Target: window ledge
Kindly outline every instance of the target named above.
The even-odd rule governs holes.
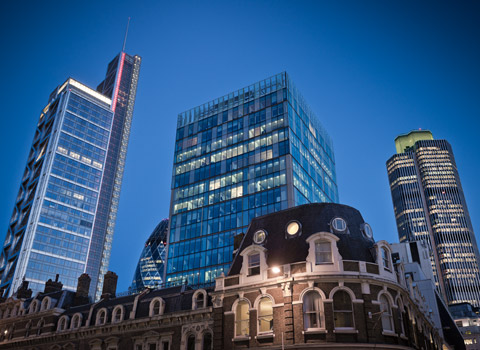
[[[408,340],[409,338],[403,334],[401,334],[400,337],[401,338],[405,340]]]
[[[249,336],[237,336],[232,339],[233,342],[238,342],[247,341],[251,339],[251,337]]]
[[[356,329],[350,328],[343,328],[345,329],[339,328],[337,328],[333,330],[333,333],[353,334],[356,334],[360,332]]]
[[[315,266],[324,265],[334,265],[334,262],[319,262],[317,263],[316,261]]]
[[[325,329],[323,329],[317,328],[319,329],[312,328],[307,330],[302,331],[302,334],[324,334],[329,332]]]
[[[255,339],[265,339],[274,338],[275,336],[273,332],[269,332],[267,333],[261,333],[256,336],[255,335]]]
[[[382,335],[389,336],[398,337],[398,334],[393,331],[382,331]]]

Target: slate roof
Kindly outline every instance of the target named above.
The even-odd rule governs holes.
[[[262,244],[267,250],[267,262],[269,266],[289,264],[306,261],[309,246],[305,240],[310,236],[319,232],[331,232],[341,239],[337,243],[340,254],[344,260],[350,260],[363,261],[375,263],[376,261],[372,248],[375,240],[366,237],[362,231],[362,226],[365,222],[359,211],[349,206],[332,203],[315,203],[295,207],[253,219],[239,248],[228,274],[235,275],[240,273],[243,259],[239,254],[253,243],[253,234],[260,229],[267,231],[267,240]],[[301,223],[302,229],[301,235],[290,239],[286,238],[286,226],[291,220],[296,220]],[[329,224],[336,217],[341,217],[346,221],[349,233],[334,233]]]

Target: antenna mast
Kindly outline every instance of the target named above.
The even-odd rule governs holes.
[[[125,51],[125,47],[128,33],[129,25],[131,17],[128,17],[128,20],[125,34],[122,50],[123,53]]]

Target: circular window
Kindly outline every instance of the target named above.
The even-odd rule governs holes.
[[[373,231],[371,227],[368,223],[364,223],[363,226],[362,230],[365,236],[366,237],[370,239],[373,237]]]
[[[258,244],[262,244],[265,240],[267,235],[265,230],[259,230],[255,232],[253,238],[254,243]]]
[[[289,236],[293,236],[299,234],[301,230],[301,224],[297,221],[292,221],[288,223],[286,227],[286,231]]]
[[[335,231],[340,232],[345,232],[347,228],[347,225],[345,220],[341,218],[337,217],[332,220],[331,225]]]

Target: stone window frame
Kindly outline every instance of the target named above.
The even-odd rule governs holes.
[[[271,337],[274,336],[274,325],[272,325],[272,330],[268,331],[261,332],[260,329],[260,322],[259,317],[260,313],[259,306],[260,308],[260,303],[263,298],[269,298],[272,304],[272,321],[274,321],[273,315],[273,311],[275,303],[275,301],[272,295],[265,293],[261,293],[255,300],[253,308],[257,311],[257,317],[256,321],[257,327],[257,338],[267,337]]]
[[[95,326],[99,326],[106,325],[106,324],[108,320],[108,311],[106,307],[99,309],[96,314]],[[102,323],[101,321],[101,315],[104,314],[104,319]]]
[[[104,340],[105,346],[104,350],[117,350],[118,348],[118,344],[120,340],[118,337],[115,337],[113,336],[108,338]]]
[[[114,324],[119,323],[123,321],[125,316],[125,309],[123,305],[116,305],[112,312],[112,318],[111,323]],[[115,318],[120,311],[120,316],[118,320]]]
[[[185,336],[185,350],[189,350],[189,341],[193,336],[193,346],[194,350],[198,347],[196,346],[197,342],[197,339],[198,341],[196,334],[193,332],[188,332]],[[147,350],[149,350],[148,348]]]
[[[163,298],[161,297],[155,297],[150,301],[149,308],[149,317],[160,316],[164,314],[165,306],[165,302]],[[159,311],[158,313],[154,313],[154,309],[155,305],[158,301],[159,303]]]
[[[137,350],[137,346],[142,350],[149,350],[149,345],[154,343],[157,350],[163,350],[163,344],[168,342],[168,349],[170,350],[172,345],[172,335],[167,335],[151,330],[143,334],[133,338],[133,346],[134,344],[133,350]]]
[[[240,297],[235,300],[235,301],[232,306],[232,311],[234,315],[234,338],[233,340],[237,339],[238,340],[248,340],[251,338],[250,335],[251,331],[249,323],[250,323],[250,311],[248,314],[248,320],[246,321],[249,328],[248,331],[249,335],[237,335],[237,321],[238,323],[237,316],[237,307],[239,303],[244,301],[247,303],[249,311],[252,308],[251,303],[249,299],[244,297]]]
[[[354,333],[358,333],[358,330],[356,329],[355,320],[355,315],[354,304],[357,303],[362,303],[365,301],[361,299],[357,299],[354,292],[349,288],[342,285],[341,285],[332,289],[329,294],[329,301],[332,301],[332,307],[334,318],[335,316],[335,310],[333,300],[335,294],[339,291],[344,291],[348,293],[350,297],[351,301],[352,309],[352,315],[353,327],[335,327],[335,319],[334,322],[334,332],[337,333],[348,333],[352,331],[354,331]]]
[[[382,334],[385,335],[392,335],[397,336],[396,332],[395,331],[395,325],[393,317],[393,308],[397,308],[395,304],[394,299],[389,292],[384,289],[379,292],[377,296],[377,300],[374,300],[372,303],[379,305],[380,309],[379,320],[382,324]],[[383,326],[383,319],[384,315],[383,314],[381,298],[382,296],[387,300],[390,314],[389,316],[389,320],[391,329],[385,329]]]
[[[400,336],[402,337],[406,337],[405,324],[404,325],[406,315],[404,315],[405,305],[404,307],[405,304],[399,294],[396,298],[395,303],[397,306],[398,315],[398,319],[400,324]]]
[[[51,308],[52,303],[52,299],[48,296],[44,297],[41,303],[40,307],[40,311],[45,311]]]
[[[327,299],[324,292],[319,288],[311,286],[304,289],[300,294],[298,303],[302,305],[302,323],[303,329],[302,334],[312,333],[327,333],[326,327],[325,316],[325,308],[324,304]],[[316,292],[319,294],[321,302],[319,311],[316,312],[319,314],[319,321],[322,327],[314,328],[310,328],[312,327],[306,328],[305,325],[305,319],[304,315],[303,306],[305,295],[310,292]]]
[[[44,319],[43,317],[38,321],[37,326],[37,336],[41,335],[42,333],[43,328],[45,325],[46,324]]]
[[[81,313],[75,313],[72,317],[72,319],[70,325],[70,329],[78,329],[82,326],[83,316]],[[78,319],[78,325],[77,327],[75,326],[77,322]]]
[[[392,255],[392,251],[389,244],[386,241],[382,240],[376,243],[377,257],[377,263],[382,269],[391,273],[395,272],[394,271],[393,267],[393,263],[391,255]],[[384,260],[382,253],[382,252],[386,252],[387,255],[386,258],[388,261],[388,266],[385,265]]]
[[[61,316],[58,322],[57,327],[57,332],[62,332],[68,330],[69,328],[68,321],[69,323],[69,317],[66,315],[62,315],[64,316]],[[64,326],[62,328],[62,322],[64,322]]]
[[[36,299],[34,299],[30,304],[29,308],[29,312],[28,312],[29,314],[36,313],[38,311],[39,307],[39,301]]]
[[[213,331],[210,329],[205,329],[201,334],[201,346],[202,350],[213,350]],[[206,334],[210,334],[211,338],[211,345],[210,349],[208,349],[204,348],[204,342],[205,336]]]
[[[192,297],[192,310],[196,310],[200,309],[208,307],[207,306],[207,294],[206,290],[202,289],[199,289],[195,291]],[[199,302],[198,298],[201,294],[203,297],[203,302],[202,300],[203,305],[199,307]]]
[[[306,239],[306,241],[309,245],[308,254],[306,260],[309,264],[311,268],[311,272],[339,272],[342,270],[341,265],[342,257],[339,253],[337,243],[340,239],[338,236],[329,232],[322,231],[313,234]],[[332,262],[328,262],[316,264],[316,253],[315,242],[319,241],[326,241],[330,242],[331,246]]]
[[[267,249],[260,245],[252,245],[241,251],[240,255],[243,259],[241,271],[240,270],[241,278],[241,283],[246,282],[246,283],[263,281],[264,272],[268,270],[268,266],[266,262],[266,255]],[[248,256],[254,254],[260,254],[260,273],[256,275],[249,275],[249,269]]]

